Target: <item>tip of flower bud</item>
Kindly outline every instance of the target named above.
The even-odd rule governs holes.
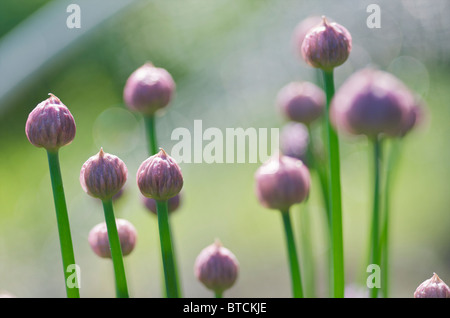
[[[158,154],[158,156],[162,158],[166,158],[168,156],[164,149],[160,147],[159,150],[160,150]]]
[[[105,153],[104,152],[102,147],[101,146],[99,153],[98,154],[99,158],[104,158]]]
[[[61,104],[61,100],[58,97],[51,93],[48,94],[50,97],[47,99],[49,103],[54,104]]]

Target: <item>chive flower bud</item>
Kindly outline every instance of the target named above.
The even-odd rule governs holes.
[[[91,157],[84,163],[80,172],[80,182],[84,191],[93,197],[98,198],[102,200],[106,200],[110,199],[121,190],[127,179],[127,175],[128,173],[127,168],[123,161],[116,156],[111,154],[105,153],[102,148],[101,148],[98,154]]]
[[[418,286],[414,294],[414,298],[450,298],[450,288],[440,279],[435,272],[432,277],[424,282]]]
[[[111,252],[108,235],[106,222],[102,222],[91,229],[88,238],[89,243],[93,251],[99,256],[103,258],[111,258]],[[134,249],[136,244],[137,236],[137,232],[134,226],[128,221],[124,219],[116,219],[116,223],[122,252],[123,256],[129,255]]]
[[[325,108],[326,100],[324,92],[316,85],[310,82],[291,82],[281,89],[277,97],[277,103],[279,108],[286,118],[292,121],[300,122],[307,125],[309,124],[318,118],[323,114]]]
[[[305,61],[313,67],[321,69],[325,71],[330,71],[344,63],[349,56],[352,46],[352,39],[351,35],[346,28],[339,24],[335,23],[329,23],[325,17],[322,17],[322,23],[309,31],[305,37],[302,44],[302,54]]]
[[[194,273],[198,280],[207,288],[215,292],[220,294],[233,286],[237,279],[239,270],[239,264],[237,259],[233,253],[228,249],[222,246],[223,245],[217,239],[213,244],[203,249],[196,259],[194,267]]]
[[[385,134],[392,137],[403,135],[411,124],[411,109],[416,103],[412,93],[409,90],[402,82],[392,75],[386,72],[372,69],[363,69],[351,75],[336,93],[333,99],[330,110],[331,121],[336,128],[351,134],[363,134],[369,136],[375,136],[379,134]]]
[[[156,111],[165,107],[169,104],[173,96],[175,88],[175,83],[172,77],[168,71],[162,68],[155,67],[152,63],[146,63],[131,74],[126,83],[124,90],[124,98],[125,102],[131,110],[139,112],[145,115],[153,115]]]
[[[304,124],[294,122],[290,122],[284,126],[281,132],[280,141],[280,150],[283,155],[296,158],[300,160],[307,165],[307,154],[309,142],[309,135],[308,130]]]
[[[59,98],[52,94],[48,94],[51,96],[37,105],[29,115],[26,124],[26,135],[31,144],[37,147],[42,147],[50,151],[56,151],[63,146],[71,143],[75,136],[76,131],[76,127],[74,119],[68,108],[61,102]]]
[[[256,194],[261,204],[266,207],[272,209],[276,209],[285,212],[293,205],[301,202],[305,200],[309,194],[310,184],[310,173],[306,166],[298,159],[286,156],[280,154],[271,158],[258,169],[255,174],[256,184]]]
[[[145,197],[152,198],[156,200],[167,200],[177,195],[181,190],[183,186],[183,179],[180,167],[173,158],[168,155],[162,148],[160,152],[144,161],[138,169],[136,178],[138,186],[141,192]]]
[[[310,16],[298,23],[294,30],[292,38],[292,44],[295,51],[301,58],[302,55],[302,47],[303,41],[311,29],[317,26],[321,23],[322,19],[320,16]]]
[[[181,192],[176,195],[175,196],[168,199],[168,213],[171,213],[175,211],[179,208],[181,199]],[[142,199],[145,206],[149,211],[155,214],[157,214],[156,202],[155,199],[149,198],[144,196]]]

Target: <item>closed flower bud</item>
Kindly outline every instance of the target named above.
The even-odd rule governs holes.
[[[88,238],[89,243],[93,251],[99,256],[103,258],[111,258],[111,253],[106,223],[104,222],[95,226],[90,232]],[[123,256],[129,255],[133,250],[136,244],[137,237],[137,233],[135,227],[128,221],[124,219],[116,219],[116,224],[118,232],[119,238],[120,243]]]
[[[302,55],[302,47],[303,41],[304,39],[311,29],[317,26],[321,23],[322,19],[320,16],[310,16],[300,22],[296,27],[293,33],[292,40],[292,44],[296,53],[301,57]]]
[[[277,103],[279,108],[286,118],[292,121],[300,122],[308,125],[322,115],[324,111],[326,102],[325,95],[323,91],[319,87],[312,83],[308,82],[292,82],[281,89],[277,97]]]
[[[195,276],[205,287],[217,293],[221,293],[233,286],[238,277],[239,267],[238,261],[233,253],[228,249],[222,246],[222,245],[217,239],[216,242],[202,250],[196,259],[194,267]]]
[[[146,115],[153,115],[158,110],[167,106],[171,100],[175,89],[175,84],[173,78],[165,69],[156,67],[150,63],[146,63],[131,74],[126,83],[124,90],[124,100],[130,109]]]
[[[176,195],[175,196],[168,199],[168,212],[171,213],[175,211],[179,208],[181,199],[181,192]],[[143,197],[143,202],[146,208],[151,212],[155,214],[157,214],[156,203],[155,199],[149,198],[147,197]]]
[[[417,99],[415,104],[414,106],[410,108],[409,113],[401,131],[400,136],[403,137],[416,127],[420,125],[424,120],[425,114],[425,110],[424,105],[422,100]]]
[[[255,174],[256,184],[256,194],[261,204],[266,207],[272,209],[277,209],[285,212],[293,205],[301,202],[305,200],[309,194],[310,184],[310,173],[306,166],[299,159],[281,155],[276,155],[271,158],[258,169]]]
[[[424,282],[418,286],[414,294],[414,298],[450,298],[450,288],[440,279],[435,272],[432,277]]]
[[[160,152],[144,161],[138,169],[136,178],[138,186],[141,192],[145,197],[152,198],[156,200],[167,200],[177,195],[181,190],[183,186],[183,179],[180,167],[173,158],[168,155],[162,148]]]
[[[89,158],[84,164],[80,172],[80,182],[82,187],[85,192],[94,197],[102,200],[106,200],[110,199],[120,191],[127,179],[127,175],[128,173],[127,168],[123,161],[116,156],[106,153],[101,149],[99,153]]]
[[[329,23],[324,16],[322,22],[322,23],[309,31],[305,37],[302,44],[302,54],[305,61],[313,67],[321,69],[325,71],[330,71],[344,63],[349,56],[352,46],[352,37],[346,28],[339,24],[335,23]]]
[[[400,136],[411,126],[412,116],[411,109],[416,103],[415,99],[407,87],[394,76],[386,72],[372,69],[364,69],[355,73],[351,76],[347,80],[336,93],[331,104],[330,113],[331,120],[336,128],[351,134],[362,134],[373,137],[379,134],[385,134],[389,136]]]
[[[291,122],[284,126],[281,133],[280,144],[281,151],[283,155],[296,158],[307,164],[307,154],[309,142],[309,137],[308,130],[304,124]]]
[[[29,114],[26,124],[26,134],[29,141],[37,147],[42,147],[50,151],[56,151],[61,147],[70,143],[71,143],[75,136],[76,131],[76,127],[74,119],[68,108],[57,97],[49,93],[50,97],[36,106],[33,111]]]

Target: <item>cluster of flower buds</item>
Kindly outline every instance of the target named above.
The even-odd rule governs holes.
[[[303,201],[309,196],[310,182],[310,176],[308,168],[304,165],[302,161],[295,158],[286,156],[280,154],[271,157],[268,161],[258,168],[255,174],[256,184],[256,194],[261,204],[266,207],[272,209],[276,209],[285,212],[293,205]]]
[[[410,91],[402,82],[392,75],[386,72],[367,68],[359,71],[350,76],[336,93],[330,109],[330,116],[333,123],[338,130],[351,134],[362,134],[372,137],[381,134],[393,137],[402,136],[412,128],[417,121],[419,113],[416,99]]]
[[[439,277],[435,272],[432,277],[419,285],[414,293],[414,298],[450,298],[450,289]]]
[[[237,259],[233,253],[228,249],[222,246],[223,245],[217,239],[213,244],[203,249],[198,256],[195,262],[194,269],[195,275],[200,282],[207,288],[217,293],[221,293],[230,288],[234,285],[237,279],[239,270],[239,264]]]
[[[158,200],[167,200],[177,195],[181,190],[183,186],[183,179],[180,167],[173,158],[168,155],[162,148],[160,152],[144,161],[138,169],[136,178],[138,186],[142,194],[146,197]]]
[[[99,153],[89,158],[84,164],[80,172],[80,182],[83,189],[86,193],[94,197],[103,200],[109,200],[121,190],[127,179],[128,170],[126,166],[122,160],[116,156],[104,152],[101,148]]]
[[[59,98],[52,94],[49,93],[50,97],[37,105],[29,115],[26,124],[26,135],[31,144],[37,147],[42,147],[49,151],[57,151],[59,148],[72,142],[75,136],[76,131],[76,127],[74,119],[68,108],[61,102]]]
[[[324,92],[319,87],[312,83],[308,82],[291,82],[281,89],[277,97],[277,105],[286,118],[291,121],[303,123],[308,125],[321,116],[325,109],[326,100]]]
[[[179,208],[181,201],[181,192],[176,195],[175,196],[168,199],[168,213],[171,213],[175,211]],[[143,196],[142,199],[144,205],[148,210],[149,211],[155,214],[157,214],[156,202],[155,199]]]
[[[302,55],[306,62],[313,67],[321,69],[325,71],[331,71],[336,67],[341,65],[348,59],[352,46],[352,37],[346,28],[339,24],[328,22],[326,18],[322,16],[322,22],[317,26],[310,29],[303,39],[301,47]]]
[[[125,102],[130,109],[141,113],[145,115],[153,115],[159,110],[165,108],[170,102],[173,96],[175,88],[175,83],[172,77],[168,71],[162,68],[155,67],[152,63],[146,63],[131,74],[126,83],[124,90],[124,98]]]
[[[89,243],[92,249],[99,257],[106,258],[111,258],[111,252],[108,235],[106,223],[104,222],[95,226],[90,232],[88,238]],[[134,226],[128,221],[124,219],[116,219],[117,231],[118,231],[119,239],[123,256],[129,255],[134,249],[136,244],[137,236],[137,232]]]

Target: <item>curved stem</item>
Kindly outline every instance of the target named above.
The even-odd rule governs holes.
[[[160,201],[156,200],[157,213],[159,230],[160,238],[161,249],[164,271],[165,280],[165,284],[168,298],[179,298],[180,296],[179,287],[174,255],[173,250],[171,234],[168,215],[168,201],[166,200]]]
[[[126,278],[121,247],[116,223],[113,210],[112,200],[111,199],[102,201],[104,210],[105,219],[107,227],[108,236],[111,252],[112,259],[114,268],[116,287],[116,292],[117,298],[127,298],[129,297]]]
[[[155,116],[153,115],[149,115],[151,116],[146,115],[145,117],[144,115],[144,119],[146,130],[147,139],[150,156],[154,155],[158,152],[158,148],[156,132],[155,125]]]
[[[329,118],[329,110],[331,101],[334,95],[334,86],[333,71],[322,71],[323,74],[324,84],[327,100],[327,111],[325,112],[326,128],[326,141],[328,152],[328,157],[329,179],[328,183],[329,197],[331,216],[331,241],[333,269],[332,271],[333,281],[332,291],[335,298],[340,298],[344,297],[344,287],[345,282],[344,273],[344,261],[342,223],[342,212],[340,174],[339,140],[336,132],[331,125]]]
[[[78,281],[73,286],[69,286],[69,281],[72,274],[69,269],[69,266],[76,264],[74,254],[70,228],[66,203],[59,161],[58,151],[53,152],[47,151],[48,160],[53,194],[56,213],[62,259],[65,278],[66,293],[68,298],[80,298]]]
[[[300,269],[295,243],[289,212],[289,210],[285,211],[281,211],[284,227],[287,246],[289,263],[290,266],[293,295],[294,298],[303,298],[303,293],[301,277]]]
[[[373,209],[372,221],[371,238],[371,263],[380,266],[380,248],[379,233],[380,211],[380,182],[381,160],[381,142],[378,136],[373,140],[374,154],[374,186]],[[378,294],[378,287],[373,287],[370,291],[370,296],[373,298],[377,298]]]
[[[385,183],[383,203],[384,217],[380,241],[381,246],[380,247],[382,255],[381,256],[381,277],[382,283],[381,288],[383,297],[388,299],[389,295],[389,232],[390,210],[390,194],[394,170],[399,155],[400,149],[400,140],[393,140],[391,144],[390,151],[388,157],[385,179]]]

